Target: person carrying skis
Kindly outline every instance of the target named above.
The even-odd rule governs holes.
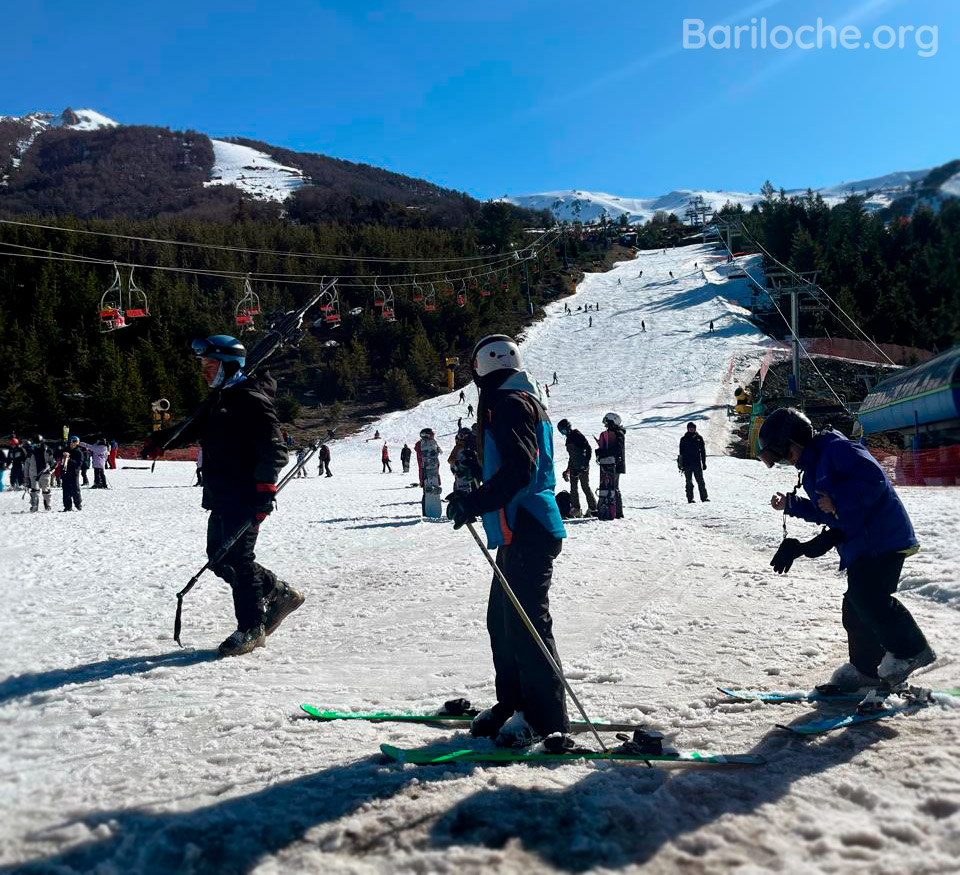
[[[606,428],[597,440],[598,446],[596,457],[600,470],[600,476],[598,489],[599,497],[597,511],[597,519],[608,520],[623,518],[622,497],[619,488],[619,476],[625,472],[625,430],[621,425],[621,418],[615,413],[611,412],[604,415],[603,424]]]
[[[392,473],[391,462],[387,443],[386,440],[383,444],[381,453],[382,463],[382,473]]]
[[[408,473],[410,469],[410,465],[412,452],[407,443],[404,443],[402,450],[401,448],[400,459],[403,473]]]
[[[325,474],[326,477],[333,477],[329,465],[331,457],[331,453],[328,445],[325,443],[319,447],[318,452],[319,463],[318,476]]]
[[[83,461],[83,452],[79,445],[79,438],[75,436],[70,436],[62,458],[62,496],[65,513],[75,509],[79,512],[82,508],[82,503],[80,481],[80,477]]]
[[[250,520],[255,521],[211,570],[231,586],[238,628],[218,647],[221,656],[242,655],[264,645],[267,636],[273,633],[287,615],[301,606],[305,596],[255,561],[255,548],[261,525],[273,509],[277,478],[288,460],[275,407],[276,382],[266,371],[248,378],[243,370],[247,352],[238,339],[223,334],[193,341],[193,351],[201,363],[202,375],[213,391],[209,402],[178,436],[174,445],[182,446],[199,441],[203,452],[203,507],[210,511],[207,529],[207,556],[213,559],[226,541]],[[169,430],[152,433],[143,450],[149,458],[169,439]]]
[[[489,548],[498,548],[496,561],[545,644],[559,665],[549,606],[549,593],[554,563],[566,534],[555,499],[552,431],[538,384],[523,369],[517,342],[505,335],[490,335],[477,342],[471,358],[474,380],[480,391],[478,406],[478,443],[484,483],[470,494],[454,493],[448,497],[447,515],[457,529],[481,515]],[[500,746],[522,746],[554,733],[566,733],[569,727],[564,688],[504,592],[498,579],[494,576],[488,602],[487,621],[496,676],[497,703],[476,716],[470,729],[474,735],[494,738]]]
[[[808,417],[794,408],[779,408],[765,419],[758,434],[759,457],[769,468],[781,461],[800,469],[799,483],[808,497],[777,492],[771,499],[771,507],[787,515],[825,526],[820,534],[805,542],[786,536],[770,563],[776,573],[785,575],[798,557],[820,557],[836,546],[840,559],[840,570],[847,571],[847,588],[842,601],[842,622],[847,634],[849,662],[836,669],[829,683],[847,691],[897,688],[914,671],[935,661],[935,654],[907,608],[895,596],[904,560],[920,549],[909,516],[886,473],[865,447],[830,429],[815,433]]]
[[[579,518],[583,516],[578,489],[582,488],[588,507],[587,515],[597,515],[597,504],[589,483],[589,468],[592,455],[592,450],[586,438],[579,430],[573,428],[567,418],[558,421],[557,429],[565,439],[565,444],[568,455],[568,464],[562,475],[564,480],[570,482],[570,514],[572,518]]]
[[[41,493],[43,497],[44,511],[51,511],[51,492],[50,487],[51,469],[47,446],[42,435],[38,435],[35,442],[30,442],[26,447],[28,455],[24,467],[24,473],[27,487],[30,491],[30,512],[38,512]]]
[[[704,439],[698,434],[695,422],[688,422],[686,433],[681,438],[679,444],[678,467],[685,477],[685,487],[688,503],[694,503],[693,479],[696,479],[701,503],[709,501],[702,471],[706,471],[706,455]]]

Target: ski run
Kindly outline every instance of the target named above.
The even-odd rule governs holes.
[[[606,274],[592,274],[525,334],[522,349],[528,371],[551,386],[550,415],[595,436],[608,409],[620,413],[627,431],[623,521],[572,521],[555,571],[551,600],[559,652],[569,678],[591,717],[663,731],[671,748],[760,756],[767,764],[717,769],[615,762],[411,765],[388,761],[379,749],[463,748],[468,738],[459,727],[307,719],[300,703],[349,712],[429,713],[456,696],[483,708],[493,702],[493,673],[484,621],[490,570],[468,533],[443,520],[424,521],[408,474],[380,474],[383,439],[394,457],[428,425],[437,433],[445,495],[452,482],[445,462],[463,405],[455,392],[371,423],[362,433],[332,443],[331,478],[293,479],[261,533],[257,555],[308,599],[259,650],[235,659],[214,659],[216,645],[235,627],[228,587],[208,572],[184,601],[182,650],[171,640],[176,593],[203,563],[206,519],[190,463],[122,461],[108,491],[86,492],[82,513],[29,514],[19,493],[0,493],[6,611],[0,623],[0,872],[197,873],[523,873],[532,872],[955,873],[960,849],[960,776],[955,699],[820,736],[796,737],[775,728],[835,713],[844,704],[739,702],[716,689],[810,690],[846,658],[835,555],[799,562],[781,579],[767,567],[783,532],[768,497],[793,486],[793,472],[726,456],[733,389],[754,373],[768,341],[726,295],[733,285],[704,280],[705,247],[641,253]],[[960,528],[956,490],[901,488],[923,549],[905,563],[901,594],[941,658],[912,681],[939,690],[957,686]],[[687,504],[675,462],[679,437],[692,419],[707,442],[710,504]],[[815,528],[790,520],[790,534],[811,537]],[[555,437],[558,476],[567,463],[562,440]]]

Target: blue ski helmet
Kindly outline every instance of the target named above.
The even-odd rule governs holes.
[[[215,335],[202,339],[195,339],[192,343],[192,348],[197,357],[214,359],[223,362],[235,362],[240,368],[245,364],[246,350],[242,343],[234,337],[226,335]]]
[[[233,378],[244,365],[246,358],[246,350],[242,343],[234,337],[226,335],[214,335],[204,339],[195,339],[192,344],[193,351],[198,357],[219,361],[220,365],[216,376],[210,384],[212,388],[220,387],[227,381]]]

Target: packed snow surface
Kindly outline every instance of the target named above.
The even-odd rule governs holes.
[[[393,724],[319,723],[297,718],[301,701],[343,709],[422,710],[461,695],[482,707],[493,702],[492,668],[484,624],[490,570],[470,536],[445,521],[422,521],[414,475],[399,473],[399,450],[429,424],[449,451],[458,416],[467,416],[455,393],[388,416],[332,446],[332,479],[293,480],[262,531],[257,558],[306,593],[306,601],[260,649],[245,657],[217,661],[213,649],[234,627],[228,587],[207,573],[184,601],[183,651],[171,641],[175,594],[202,564],[205,522],[190,463],[160,462],[154,474],[135,461],[108,475],[112,491],[85,491],[82,513],[30,515],[19,493],[0,493],[5,610],[0,621],[0,864],[5,872],[196,873],[525,873],[530,872],[955,873],[960,849],[960,762],[955,711],[942,706],[806,741],[787,736],[774,725],[807,719],[813,707],[732,703],[714,690],[717,684],[772,689],[813,687],[846,658],[836,559],[800,560],[786,578],[774,576],[767,564],[781,537],[781,517],[769,508],[769,495],[793,487],[794,473],[724,456],[733,389],[752,370],[767,341],[701,272],[706,248],[650,252],[582,282],[565,316],[558,301],[521,346],[531,372],[551,387],[551,413],[596,436],[605,411],[619,412],[627,428],[627,474],[623,477],[624,521],[573,521],[556,567],[551,600],[559,651],[571,682],[592,717],[640,721],[683,747],[764,754],[766,766],[728,770],[608,765],[415,767],[382,763],[378,743],[415,747],[464,740],[451,730]],[[957,684],[960,524],[955,489],[901,489],[924,549],[907,560],[901,593],[941,656],[922,682],[939,688]],[[687,504],[674,460],[686,422],[694,420],[707,441],[710,504]],[[376,428],[389,442],[395,473],[382,475]],[[815,528],[791,520],[790,535],[812,537]],[[567,458],[558,444],[558,473]]]
[[[749,209],[764,197],[760,193],[713,190],[696,190],[680,189],[661,196],[646,198],[623,197],[607,193],[575,190],[557,191],[503,198],[508,202],[525,207],[550,210],[557,219],[588,222],[595,221],[604,213],[613,221],[625,213],[631,223],[647,222],[657,211],[672,212],[682,216],[694,198],[702,197],[710,212],[721,208],[728,202]],[[844,183],[815,190],[830,207],[840,203],[852,193],[864,196],[867,209],[877,209],[887,206],[897,197],[907,192],[912,183],[921,180],[930,172],[923,170],[897,172],[870,179]],[[788,196],[806,195],[806,188],[787,191]]]
[[[268,155],[253,148],[234,143],[212,139],[215,157],[211,181],[206,185],[234,185],[252,197],[263,200],[283,201],[305,183],[302,173],[298,168],[284,166]]]

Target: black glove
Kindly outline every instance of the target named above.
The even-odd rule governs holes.
[[[703,471],[707,470],[707,466],[705,462],[705,460],[702,464],[702,469]]]
[[[787,573],[795,560],[804,553],[803,546],[797,539],[791,538],[787,538],[783,540],[778,549],[769,563],[776,573],[781,574]]]
[[[802,554],[810,558],[816,558],[824,555],[830,550],[845,540],[842,530],[826,528],[823,531],[812,539],[800,545],[802,549]]]
[[[446,497],[447,507],[446,514],[448,518],[454,522],[454,530],[458,529],[467,523],[472,523],[476,522],[476,514],[471,507],[470,495],[461,493],[452,493]]]

